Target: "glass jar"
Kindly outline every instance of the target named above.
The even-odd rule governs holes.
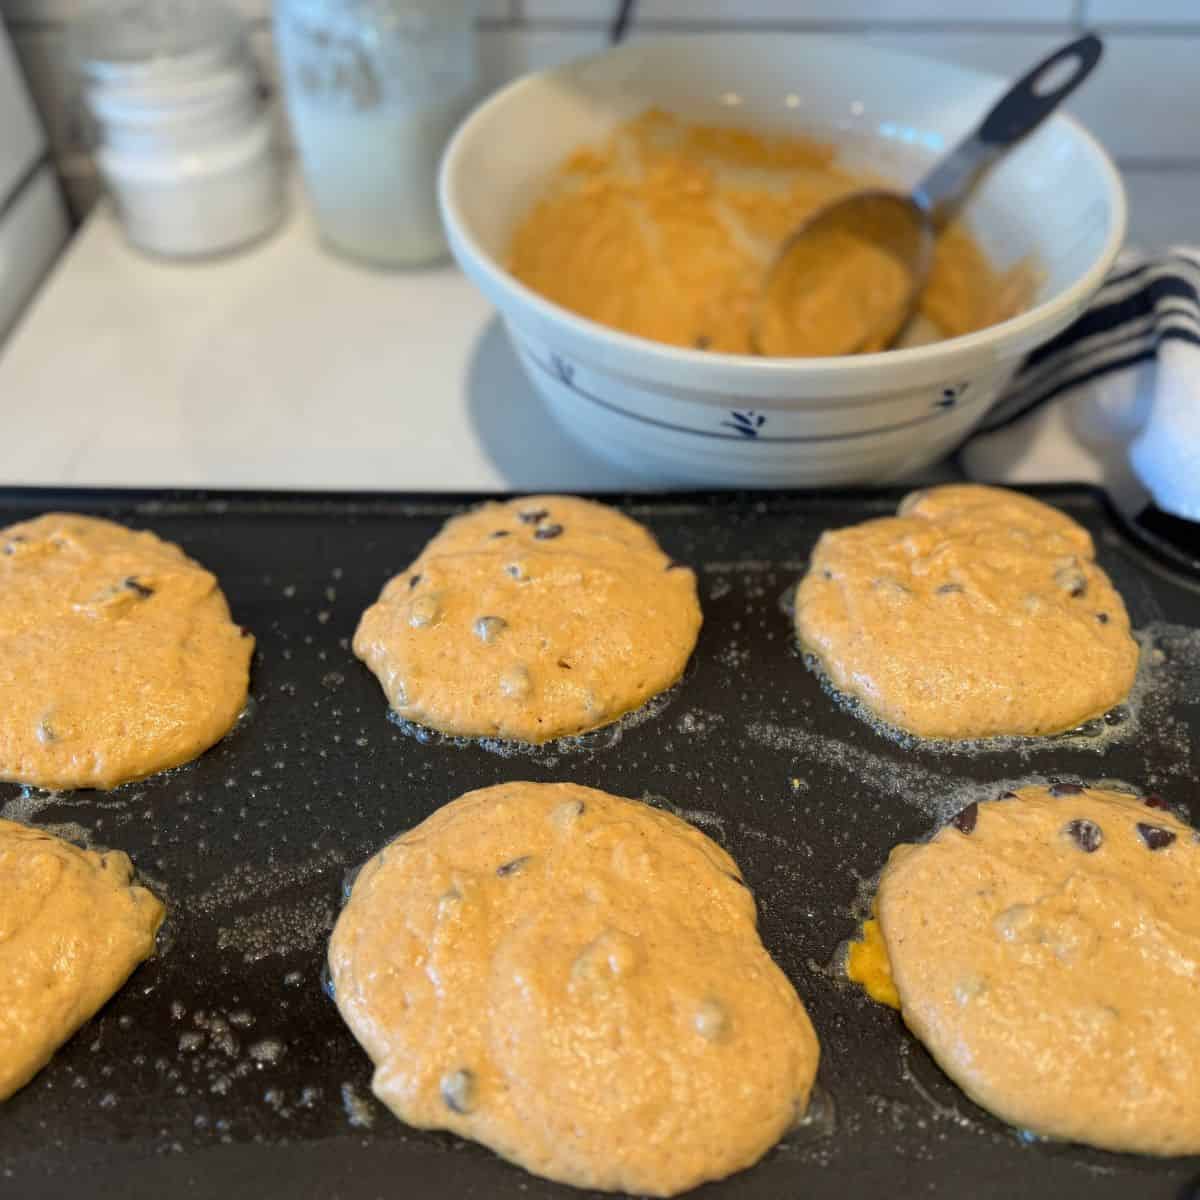
[[[477,82],[474,0],[275,0],[274,23],[289,116],[320,233],[328,244],[349,256],[383,266],[419,265],[442,257],[447,250],[436,201],[437,166],[448,139],[474,98]]]
[[[284,212],[282,167],[242,20],[214,0],[113,0],[92,9],[72,30],[72,51],[97,166],[131,243],[151,253],[173,258],[223,254],[258,239],[276,227]]]

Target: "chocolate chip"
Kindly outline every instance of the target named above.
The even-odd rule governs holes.
[[[243,626],[239,626],[239,633],[242,638],[248,638],[252,636],[251,632],[248,628]]]
[[[1058,797],[1079,795],[1084,792],[1084,788],[1077,784],[1066,782],[1054,782],[1049,789],[1051,796]]]
[[[529,578],[521,564],[511,563],[505,566],[505,572],[512,578],[520,582],[527,582]]]
[[[133,591],[141,598],[145,599],[154,595],[155,589],[143,584],[134,576],[125,578],[123,586]]]
[[[729,878],[742,887],[748,889],[748,886],[742,877],[734,872],[726,871],[725,873]]]
[[[546,519],[549,515],[548,510],[542,509],[537,510],[530,510],[524,511],[518,514],[520,521],[527,524],[537,524]]]
[[[534,531],[534,538],[541,540],[546,540],[559,537],[563,532],[563,526],[559,524],[549,524],[540,526]]]
[[[410,590],[419,585],[423,577],[421,574],[418,573],[411,576],[409,582]]]
[[[1140,822],[1136,826],[1137,832],[1149,850],[1155,851],[1165,848],[1176,840],[1176,834],[1170,830]]]
[[[951,823],[961,832],[966,835],[971,834],[976,827],[978,816],[978,802],[973,802],[953,816]]]
[[[490,539],[496,539],[510,536],[510,531],[504,530],[498,530],[493,532],[489,535]]]
[[[572,668],[571,664],[564,659],[559,659],[556,664],[560,669],[571,670]]]
[[[476,1087],[474,1073],[464,1068],[444,1075],[440,1084],[440,1094],[446,1106],[456,1113],[464,1115],[470,1113],[474,1108]]]
[[[1101,828],[1096,824],[1088,819],[1080,818],[1068,822],[1063,828],[1063,832],[1071,838],[1081,850],[1087,853],[1093,853],[1099,849],[1103,842],[1103,834]]]
[[[711,345],[711,339],[706,335],[701,334],[695,338],[693,344],[696,349],[703,350],[707,350]]]
[[[822,577],[826,580],[833,580],[833,572],[828,569],[822,569]]]
[[[1104,612],[1099,612],[1095,615],[1097,620],[1101,625],[1106,625],[1110,619],[1108,614]]]
[[[965,590],[961,584],[951,582],[940,585],[936,590],[936,594],[943,595],[950,594],[961,593]]]
[[[1170,807],[1164,799],[1156,794],[1150,794],[1143,798],[1143,804],[1150,808],[1169,811]]]
[[[495,870],[498,877],[507,877],[517,873],[531,860],[532,855],[524,855],[501,865]]]

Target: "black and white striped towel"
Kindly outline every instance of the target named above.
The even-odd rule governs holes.
[[[960,461],[968,477],[1013,483],[1082,480],[1102,484],[1119,508],[1130,515],[1151,504],[1172,515],[1200,523],[1200,248],[1177,247],[1153,256],[1125,251],[1087,312],[1072,326],[1029,357],[1012,386],[960,452]]]

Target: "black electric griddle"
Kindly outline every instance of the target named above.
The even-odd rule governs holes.
[[[983,1197],[1178,1198],[1200,1177],[1200,1159],[1161,1161],[1025,1140],[971,1104],[938,1070],[893,1014],[842,981],[835,962],[891,846],[924,836],[961,805],[1023,779],[1115,780],[1156,792],[1185,809],[1196,793],[1195,737],[1200,728],[1200,632],[1200,585],[1133,545],[1094,490],[1061,486],[1036,492],[1087,526],[1146,643],[1136,699],[1077,735],[961,751],[898,744],[834,701],[793,648],[783,602],[822,529],[892,512],[899,493],[720,495],[613,500],[653,529],[667,553],[698,568],[706,624],[684,681],[643,719],[549,748],[497,751],[414,736],[388,720],[380,687],[348,650],[355,623],[387,578],[411,561],[445,518],[478,498],[9,490],[0,495],[0,524],[58,507],[112,517],[172,539],[218,575],[237,619],[257,635],[250,712],[230,736],[194,764],[113,792],[53,796],[0,784],[4,813],[127,852],[169,905],[161,950],[0,1114],[0,1197],[175,1200],[574,1197],[584,1194],[523,1173],[472,1142],[404,1127],[370,1097],[370,1065],[321,988],[321,961],[347,870],[464,790],[511,779],[568,780],[675,806],[733,853],[757,896],[763,940],[804,998],[822,1041],[821,1085],[835,1113],[831,1132],[794,1135],[752,1169],[696,1193],[713,1198]]]

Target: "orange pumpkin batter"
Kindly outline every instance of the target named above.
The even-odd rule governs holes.
[[[751,353],[751,313],[768,264],[784,237],[819,206],[875,181],[859,179],[834,164],[836,148],[796,137],[766,137],[731,128],[686,124],[663,111],[651,110],[619,128],[605,146],[581,148],[567,158],[545,194],[519,226],[511,244],[509,268],[518,279],[553,302],[607,326],[663,343],[730,353]],[[939,238],[932,274],[921,305],[925,341],[957,336],[1005,319],[1025,306],[1030,291],[1028,269],[1020,265],[1005,275],[995,271],[965,229],[953,225]],[[808,353],[842,352],[860,345],[854,334],[862,318],[837,295],[838,281],[833,273],[828,286],[802,306],[812,327]]]

